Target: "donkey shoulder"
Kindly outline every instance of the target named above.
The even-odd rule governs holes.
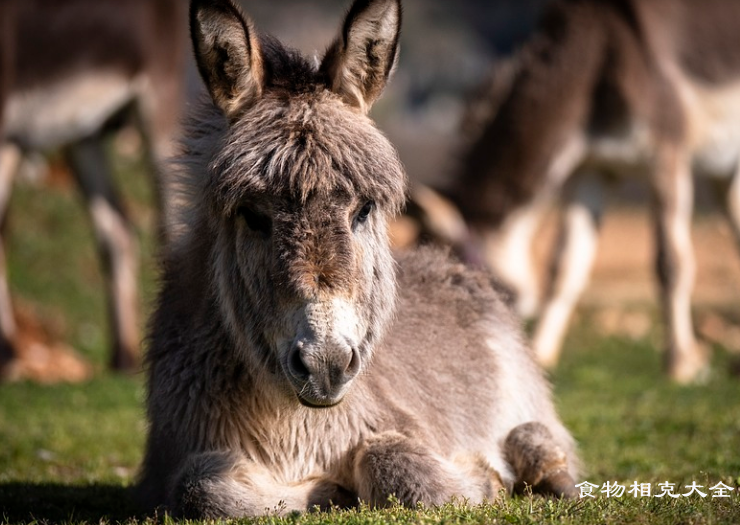
[[[470,373],[469,363],[476,362],[482,366],[477,371],[493,377],[500,372],[499,353],[527,353],[518,320],[509,305],[507,297],[492,275],[486,271],[473,269],[451,257],[447,251],[429,246],[403,255],[397,255],[398,303],[396,318],[385,341],[386,351],[395,356],[403,353],[410,359],[420,359],[436,369],[448,371],[460,367]],[[480,382],[488,383],[489,379],[480,376]]]
[[[434,308],[441,308],[445,311],[456,312],[457,317],[466,325],[489,316],[502,317],[514,323],[511,308],[511,299],[507,291],[488,271],[475,269],[455,259],[447,250],[429,246],[401,254],[395,254],[398,265],[397,276],[401,303],[407,308],[411,305],[427,305]]]

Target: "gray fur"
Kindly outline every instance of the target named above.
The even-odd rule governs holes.
[[[165,252],[163,289],[150,327],[148,414],[150,427],[139,492],[147,508],[162,506],[177,515],[193,517],[244,516],[368,502],[382,507],[393,494],[406,505],[443,503],[459,497],[475,503],[496,498],[501,487],[512,491],[524,471],[535,483],[565,472],[543,492],[570,495],[578,473],[574,442],[555,414],[548,385],[524,342],[518,324],[488,274],[472,271],[433,249],[392,257],[386,222],[398,212],[405,198],[406,178],[394,149],[346,93],[365,94],[368,108],[387,80],[376,75],[377,85],[347,88],[353,77],[333,68],[315,67],[269,38],[254,36],[251,22],[242,22],[262,73],[236,81],[260,94],[236,108],[230,96],[220,108],[208,106],[192,120],[178,185],[184,189],[180,228]],[[343,33],[368,35],[374,26],[352,27],[373,20],[363,12],[401,13],[398,0],[356,1]],[[209,19],[209,8],[242,16],[228,1],[195,2],[190,20]],[[209,53],[199,56],[201,71],[219,73],[219,64],[208,60]],[[384,65],[395,59],[395,46],[378,46],[387,49]],[[340,88],[332,75],[343,75]],[[531,449],[537,457],[521,459]],[[534,475],[530,465],[543,466]],[[229,93],[227,84],[215,92]]]

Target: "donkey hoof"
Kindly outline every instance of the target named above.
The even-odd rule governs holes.
[[[571,499],[576,499],[579,494],[575,487],[575,481],[566,470],[559,470],[545,476],[542,480],[533,487],[533,492],[549,496],[554,496],[558,498]]]
[[[711,375],[711,368],[709,362],[709,352],[704,348],[698,346],[698,350],[689,355],[668,359],[666,367],[670,378],[678,384],[688,385],[693,384],[699,385],[708,383]]]

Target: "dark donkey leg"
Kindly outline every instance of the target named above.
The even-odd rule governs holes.
[[[16,357],[16,350],[14,343],[16,328],[9,291],[7,278],[4,239],[2,234],[12,187],[12,183],[20,157],[20,152],[16,146],[2,141],[3,133],[3,115],[5,103],[13,81],[15,46],[16,42],[15,33],[15,24],[17,4],[17,0],[6,0],[0,4],[0,379],[13,376],[12,368]]]
[[[504,448],[505,457],[513,469],[516,477],[514,488],[514,493],[521,493],[529,486],[534,493],[572,498],[576,497],[578,493],[575,487],[575,482],[568,471],[568,459],[565,453],[556,443],[551,433],[546,426],[538,422],[530,422],[518,426],[511,430],[505,441]]]
[[[137,323],[138,298],[137,287],[137,247],[130,225],[114,187],[110,170],[100,135],[79,141],[68,148],[68,158],[86,201],[93,224],[96,239],[103,264],[108,290],[109,313],[113,332],[113,353],[111,363],[113,369],[121,371],[137,371],[139,363],[139,335]]]
[[[354,460],[354,477],[360,499],[375,506],[388,506],[392,495],[403,505],[413,507],[419,503],[427,505],[441,505],[456,497],[465,496],[472,505],[496,499],[503,485],[498,474],[481,456],[461,456],[450,462],[440,457],[420,443],[396,432],[388,432],[369,439],[359,448]]]
[[[15,346],[16,326],[9,289],[7,275],[4,239],[4,235],[0,233],[0,378],[10,378],[14,376],[13,364],[17,357],[17,350]],[[12,191],[13,180],[21,158],[20,150],[14,144],[6,143],[0,147],[0,232],[4,232],[4,227],[9,201]]]

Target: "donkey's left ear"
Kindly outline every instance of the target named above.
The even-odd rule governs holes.
[[[259,40],[251,23],[231,0],[192,0],[190,7],[190,22],[191,36],[198,68],[215,104],[220,107],[229,119],[234,119],[245,109],[256,102],[262,96],[264,69]]]
[[[340,95],[347,104],[366,114],[382,92],[391,74],[397,59],[401,20],[401,0],[355,0],[346,18],[340,35],[329,48],[322,62],[321,71],[325,73],[330,89]]]

